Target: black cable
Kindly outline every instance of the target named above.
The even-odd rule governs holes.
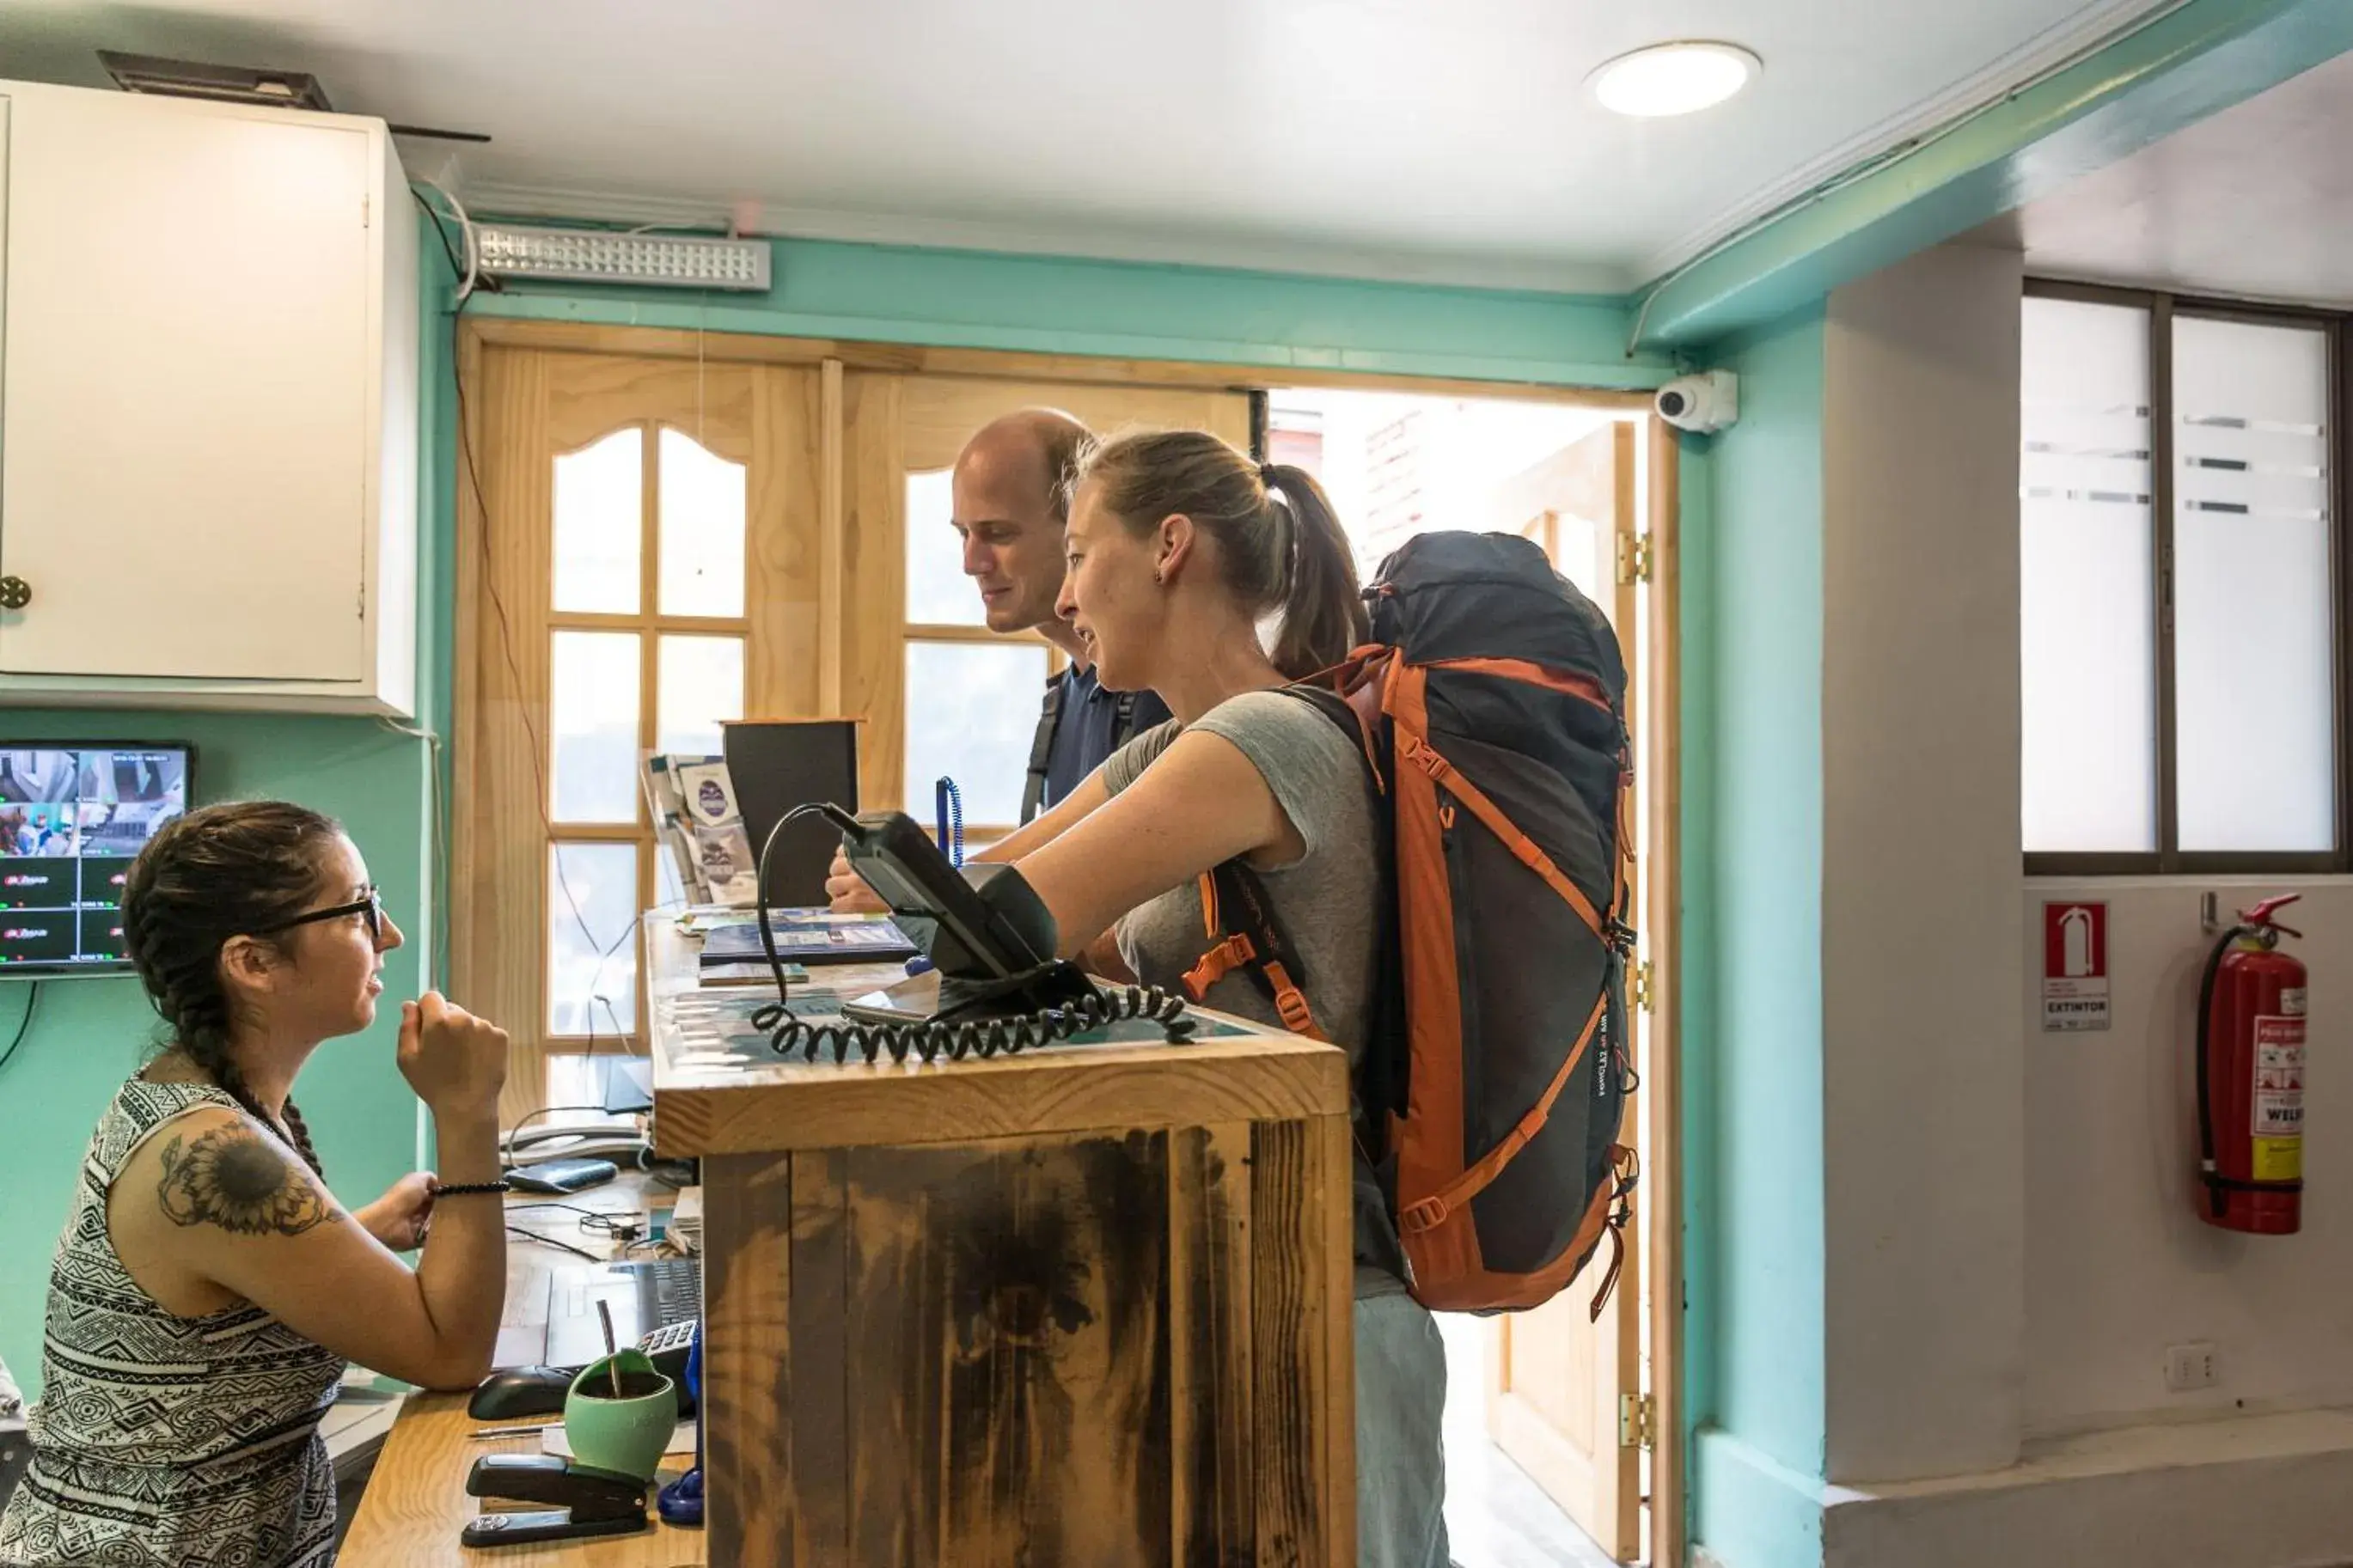
[[[463,280],[465,270],[449,238],[442,216],[415,187],[410,186],[410,195],[430,219],[448,259],[454,279]]]
[[[520,1226],[510,1224],[505,1226],[508,1233],[575,1255],[594,1263],[601,1263],[608,1260],[585,1249]]]
[[[784,827],[805,816],[822,814],[829,817],[847,833],[860,831],[855,816],[833,803],[811,802],[798,805],[782,815],[765,837],[755,863],[754,889],[755,916],[763,948],[778,991],[778,1002],[771,1005],[785,1017],[790,1017],[788,985],[784,966],[777,952],[769,910],[767,870],[774,847]],[[754,1015],[754,1026],[765,1027]],[[765,1015],[770,1007],[759,1010]]]
[[[7,1049],[0,1054],[0,1069],[4,1069],[26,1039],[40,994],[40,982],[37,980],[29,984],[24,1010],[14,1036]]]
[[[462,371],[461,328],[466,301],[459,300],[451,311],[448,344],[461,474],[477,507],[482,587],[498,626],[500,652],[516,691],[524,685],[507,606],[498,588],[489,539],[491,513],[471,438],[470,411]],[[629,923],[610,945],[601,944],[589,928],[569,880],[563,855],[557,852],[553,860],[556,881],[586,944],[599,953],[595,983],[601,984],[603,963],[626,942],[635,927]],[[526,735],[541,821],[551,846],[557,837],[549,806],[550,792],[546,771],[546,750],[527,708],[518,712]],[[411,186],[411,194],[431,216],[455,269],[460,272],[438,213]],[[589,1055],[595,1055],[596,1034],[593,995],[589,1016]],[[480,286],[492,289],[495,284],[485,279]]]
[[[655,1155],[649,1142],[639,1145],[634,1156],[635,1168],[641,1173],[674,1193],[699,1184],[699,1168],[693,1158],[666,1159]]]
[[[2223,958],[2239,939],[2255,934],[2253,927],[2236,923],[2224,931],[2211,951],[2201,973],[2195,1027],[2195,1070],[2197,1113],[2200,1150],[2200,1179],[2207,1190],[2211,1215],[2219,1221],[2228,1210],[2227,1188],[2235,1184],[2221,1177],[2218,1170],[2215,1130],[2212,1111],[2209,1057],[2211,1015],[2217,978]]]

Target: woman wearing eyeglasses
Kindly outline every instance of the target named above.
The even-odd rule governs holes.
[[[505,1265],[496,1111],[507,1056],[503,1032],[431,994],[402,1005],[397,1065],[435,1121],[439,1174],[411,1176],[354,1211],[331,1193],[290,1091],[311,1053],[374,1022],[384,956],[404,939],[382,910],[358,850],[330,818],[282,802],[207,806],[168,824],[138,856],[123,891],[125,948],[166,1026],[164,1050],[123,1086],[99,1122],[51,1270],[43,1352],[44,1394],[31,1415],[32,1463],[0,1521],[0,1563],[325,1565],[333,1553],[335,1484],[318,1427],[349,1360],[428,1388],[465,1388],[488,1370],[501,1311]],[[394,1254],[423,1245],[414,1269]]]

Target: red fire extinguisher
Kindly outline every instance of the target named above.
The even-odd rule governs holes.
[[[2277,922],[2273,913],[2299,897],[2289,895],[2259,901],[2220,938],[2204,968],[2199,1005],[2196,1070],[2200,1144],[2200,1184],[2192,1198],[2200,1217],[2215,1226],[2263,1235],[2291,1235],[2300,1229],[2307,970],[2300,961],[2278,950],[2280,938],[2302,934]]]

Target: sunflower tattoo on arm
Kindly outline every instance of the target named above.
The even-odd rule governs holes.
[[[240,1125],[217,1128],[188,1142],[175,1135],[162,1152],[163,1178],[157,1190],[164,1212],[175,1224],[185,1227],[209,1222],[232,1234],[296,1236],[340,1217],[315,1184],[252,1129]]]

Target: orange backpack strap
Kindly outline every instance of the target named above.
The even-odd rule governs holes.
[[[1185,988],[1196,1002],[1205,1001],[1208,988],[1237,968],[1245,968],[1289,1030],[1313,1039],[1324,1039],[1303,991],[1304,970],[1274,919],[1271,904],[1257,876],[1239,861],[1229,861],[1199,877],[1199,889],[1207,936],[1211,944],[1184,978]]]

